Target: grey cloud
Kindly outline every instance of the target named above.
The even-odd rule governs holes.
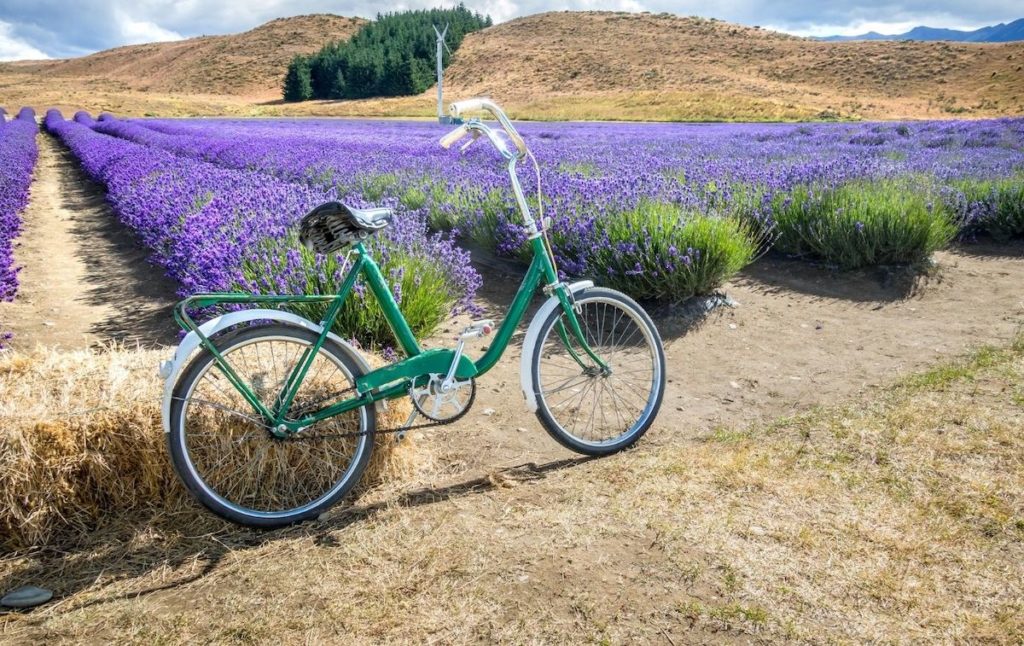
[[[0,19],[10,25],[9,36],[58,58],[72,56],[125,44],[131,33],[172,33],[185,37],[243,31],[277,17],[311,13],[327,13],[373,17],[377,12],[453,4],[427,0],[412,0],[385,6],[365,1],[341,2],[326,0],[249,0],[245,2],[219,2],[210,0],[83,0],[72,3],[54,0],[0,0]],[[933,26],[971,27],[1008,21],[1024,16],[1019,1],[999,0],[972,3],[961,0],[870,1],[853,4],[839,0],[825,0],[813,3],[759,2],[752,0],[729,0],[712,4],[690,0],[675,2],[652,0],[614,0],[600,3],[590,0],[483,0],[466,3],[473,9],[490,14],[499,20],[545,11],[575,9],[642,10],[711,17],[752,25],[756,24],[797,31],[820,25],[841,26],[864,22],[929,24]]]

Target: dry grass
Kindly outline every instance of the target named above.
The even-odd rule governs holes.
[[[1021,642],[1024,634],[1024,341],[1007,349],[987,350],[890,387],[873,390],[852,404],[745,430],[719,429],[694,442],[656,433],[636,450],[609,459],[524,466],[453,485],[403,493],[387,487],[368,494],[361,506],[320,523],[270,534],[227,532],[191,537],[157,527],[129,538],[109,535],[93,549],[71,554],[23,556],[0,561],[0,573],[12,584],[32,581],[57,587],[60,600],[31,614],[6,616],[8,639],[59,642],[112,639],[129,643],[373,641],[679,643],[756,639],[772,642]]]
[[[605,12],[559,12],[523,17],[467,36],[446,73],[446,97],[453,99],[482,94],[495,97],[519,119],[676,120],[763,120],[941,118],[983,117],[1024,114],[1024,43],[985,44],[926,42],[818,42],[719,21],[678,16]],[[281,104],[279,88],[289,59],[294,53],[314,51],[331,38],[348,37],[360,22],[335,16],[304,16],[277,20],[244,34],[120,48],[61,63],[0,64],[0,91],[9,107],[29,104],[41,111],[53,105],[65,110],[111,111],[127,115],[344,116],[428,117],[434,115],[436,89],[414,97],[352,101],[320,101]]]
[[[51,83],[73,80],[90,85],[92,90],[110,89],[120,91],[202,95],[249,96],[270,92],[279,97],[282,81],[289,62],[297,54],[311,54],[329,42],[348,39],[366,20],[325,14],[315,14],[276,19],[244,33],[199,37],[176,41],[123,46],[72,59],[0,65],[1,70],[40,78]]]
[[[26,354],[0,354],[0,500],[0,547],[16,549],[77,543],[101,526],[156,514],[173,514],[180,524],[204,514],[188,497],[171,468],[160,418],[162,382],[156,375],[156,366],[170,351],[142,351],[111,347],[100,351],[63,352],[41,348]],[[380,440],[363,480],[368,486],[411,475],[426,457],[409,443],[397,444],[389,437]],[[400,425],[409,413],[408,405],[400,402],[378,416],[378,425],[388,428]]]

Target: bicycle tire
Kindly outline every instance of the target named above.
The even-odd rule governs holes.
[[[565,315],[561,307],[554,309],[541,326],[532,359],[532,380],[537,403],[537,417],[548,433],[560,444],[575,452],[592,456],[604,456],[620,451],[636,443],[653,424],[663,400],[666,380],[666,369],[663,345],[656,327],[648,314],[633,299],[618,291],[606,288],[588,288],[575,294],[575,301],[582,314],[577,316],[593,350],[605,360],[614,359],[615,345],[610,350],[601,347],[604,328],[599,325],[588,327],[589,308],[593,304],[601,305],[607,314],[609,307],[623,312],[641,333],[645,349],[649,351],[651,364],[650,389],[645,393],[642,407],[631,398],[640,396],[636,392],[629,395],[632,407],[640,409],[636,420],[627,420],[622,412],[611,411],[611,429],[627,421],[625,430],[617,435],[598,439],[582,437],[577,430],[578,423],[569,424],[556,409],[566,404],[553,402],[555,389],[545,392],[545,380],[551,376],[543,374],[546,351],[548,361],[558,353],[558,347],[566,348],[560,337],[548,344],[554,325]],[[580,402],[574,405],[578,412],[583,410],[588,392],[593,394],[592,416],[596,416],[599,406],[604,420],[608,421],[608,400],[614,407],[626,397],[617,393],[611,381],[616,375],[614,364],[609,375],[590,374],[574,360],[565,362],[568,379],[558,383],[562,391],[569,390],[569,410],[578,396]],[[577,355],[586,362],[592,363],[581,348],[576,348]],[[578,377],[572,374],[574,362],[581,369]],[[613,342],[615,328],[611,328]],[[565,371],[556,378],[564,378]],[[597,370],[595,363],[590,370]]]
[[[204,348],[188,365],[175,385],[167,440],[172,464],[177,474],[193,497],[214,514],[237,524],[266,529],[284,526],[316,518],[350,492],[360,479],[370,459],[376,432],[376,411],[374,406],[366,406],[356,410],[361,435],[356,436],[355,455],[341,477],[321,495],[303,505],[291,509],[273,510],[254,509],[229,499],[205,480],[195,459],[190,452],[188,431],[186,427],[188,408],[200,380],[212,370],[219,374],[213,353]],[[279,324],[270,324],[244,328],[212,340],[221,356],[229,357],[234,352],[256,343],[283,340],[307,346],[315,342],[318,334],[302,328]],[[334,364],[352,385],[365,372],[346,349],[328,339],[319,351],[325,359]],[[293,441],[276,439],[264,427],[262,442],[277,443]],[[274,449],[268,448],[263,455],[269,455]],[[254,414],[250,406],[248,413]]]

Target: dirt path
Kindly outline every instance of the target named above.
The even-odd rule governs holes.
[[[663,407],[657,421],[641,445],[691,439],[720,427],[734,427],[845,401],[863,391],[984,343],[1005,343],[1024,327],[1024,245],[978,244],[937,254],[938,268],[933,276],[914,280],[882,270],[839,274],[801,262],[772,258],[760,259],[723,288],[739,305],[719,308],[702,317],[686,307],[666,308],[653,313],[666,346],[668,381]],[[467,418],[446,429],[425,431],[424,438],[454,474],[470,475],[529,462],[541,463],[572,456],[549,439],[534,416],[526,410],[519,383],[520,332],[503,361],[481,380],[477,402]],[[514,276],[487,275],[482,297],[489,316],[500,320],[519,280]],[[476,357],[482,343],[467,352]]]
[[[75,348],[111,341],[121,341],[146,345],[172,342],[175,336],[169,310],[175,290],[174,283],[145,260],[146,253],[134,241],[130,233],[121,226],[105,202],[103,190],[86,177],[71,154],[50,135],[38,135],[39,156],[29,204],[23,216],[25,227],[15,251],[16,261],[21,266],[19,294],[13,303],[0,303],[0,327],[15,333],[11,346],[24,349],[38,344]]]

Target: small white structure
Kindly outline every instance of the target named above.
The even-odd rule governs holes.
[[[436,47],[437,92],[437,109],[438,119],[440,123],[452,123],[453,119],[445,114],[443,102],[443,53],[442,48],[451,55],[451,51],[444,40],[450,24],[446,24],[443,30],[439,30],[437,26],[433,26],[435,32],[437,36]]]

